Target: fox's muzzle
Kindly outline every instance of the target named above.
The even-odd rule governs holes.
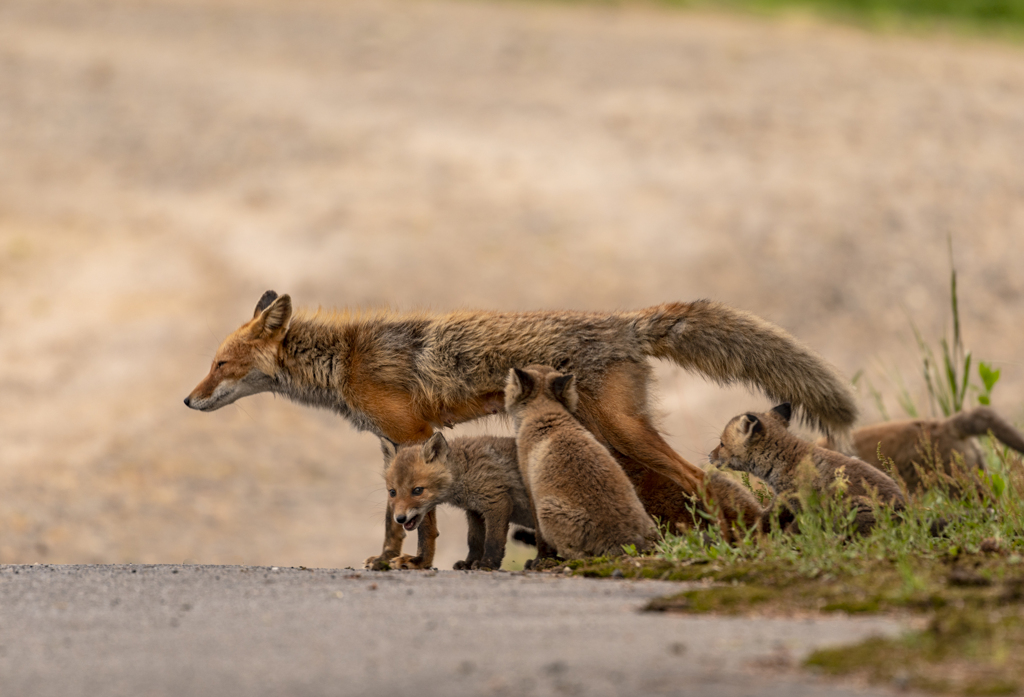
[[[397,514],[393,517],[397,523],[401,524],[406,531],[411,531],[416,529],[421,521],[422,517],[418,511],[413,511],[412,514]]]

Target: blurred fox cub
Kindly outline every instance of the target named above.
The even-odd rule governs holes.
[[[549,367],[534,365],[523,370],[511,369],[505,391],[506,409],[515,425],[520,467],[534,510],[538,558],[552,556],[551,545],[560,557],[571,559],[606,555],[621,556],[624,545],[634,545],[639,550],[649,549],[658,536],[657,527],[646,512],[628,478],[608,451],[573,415],[578,405],[574,376],[560,373]]]
[[[801,483],[802,471],[808,471],[811,488],[828,495],[843,487],[845,499],[857,510],[853,525],[860,534],[868,532],[875,524],[871,503],[871,495],[899,510],[904,506],[904,498],[898,485],[882,471],[862,461],[802,440],[788,431],[791,413],[790,404],[781,404],[767,413],[746,413],[733,418],[724,429],[720,443],[709,456],[712,463],[755,475],[767,483],[776,494],[776,499],[792,513],[799,511],[799,503],[795,495]],[[768,529],[770,510],[762,519],[762,529]],[[789,529],[796,531],[795,523]]]
[[[388,524],[383,555],[366,560],[367,568],[381,568],[386,554],[400,551],[405,532],[417,529],[427,514],[440,504],[448,504],[465,510],[468,522],[468,556],[455,564],[455,569],[500,569],[504,554],[509,523],[532,528],[529,500],[518,468],[515,439],[498,437],[455,438],[449,444],[441,433],[436,433],[425,443],[397,448],[384,438],[381,443],[385,461],[385,478],[394,525]],[[415,561],[403,554],[387,561],[393,568],[429,568],[433,560],[433,545],[428,554]]]
[[[877,454],[892,461],[898,474],[912,491],[919,489],[922,485],[919,469],[926,471],[940,469],[951,475],[951,463],[961,458],[967,473],[985,469],[984,456],[972,437],[991,434],[1002,443],[1020,453],[1024,453],[1024,436],[989,407],[978,407],[943,419],[918,419],[888,422],[856,429],[852,434],[854,452],[866,462],[880,469],[882,465]],[[827,438],[818,443],[830,448]]]

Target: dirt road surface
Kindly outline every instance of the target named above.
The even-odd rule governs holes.
[[[680,586],[663,582],[598,580],[503,573],[465,572],[367,572],[234,566],[0,566],[0,676],[0,694],[65,697],[178,696],[256,697],[322,695],[577,695],[810,696],[824,694],[848,697],[889,694],[824,684],[812,676],[780,673],[816,646],[899,632],[899,624],[887,619],[717,619],[638,613],[647,600]]]
[[[380,548],[384,499],[377,442],[333,416],[261,395],[209,415],[190,411],[180,401],[202,377],[221,338],[248,317],[264,289],[290,293],[298,306],[391,305],[401,308],[633,308],[670,300],[711,297],[758,313],[784,326],[851,376],[863,368],[892,396],[885,375],[899,369],[910,390],[920,390],[908,313],[929,338],[947,326],[947,234],[954,239],[967,344],[1004,371],[993,403],[1018,422],[1024,405],[1024,254],[1024,52],[1014,47],[868,34],[799,20],[767,21],[640,8],[614,9],[507,2],[201,0],[4,0],[0,7],[0,559],[4,563],[205,563],[327,567],[355,566]],[[726,420],[740,411],[770,406],[741,388],[723,390],[670,366],[660,366],[657,387],[665,431],[682,455],[702,463]],[[459,515],[443,516],[438,566],[447,568],[465,552]],[[865,421],[878,416],[865,398]]]

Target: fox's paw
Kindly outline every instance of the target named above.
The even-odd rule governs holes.
[[[368,570],[374,570],[381,571],[390,570],[392,567],[392,561],[382,555],[380,556],[371,556],[364,561],[364,568]]]
[[[393,569],[424,570],[432,568],[429,563],[425,563],[422,557],[418,556],[412,556],[407,554],[403,554],[390,560],[390,567]]]
[[[456,561],[453,567],[454,570],[468,570],[472,568],[471,564],[466,561]]]
[[[496,565],[492,562],[484,560],[479,560],[472,563],[469,568],[475,570],[492,571],[500,567],[500,562]]]
[[[553,556],[549,557],[538,557],[526,561],[524,565],[524,570],[530,570],[543,571],[557,566],[563,559]]]

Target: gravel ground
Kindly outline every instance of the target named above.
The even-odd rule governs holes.
[[[899,632],[900,624],[888,619],[726,619],[639,613],[646,600],[684,586],[656,581],[620,581],[484,572],[358,572],[350,570],[215,566],[38,566],[0,566],[0,694],[22,697],[119,695],[250,697],[325,695],[676,695],[728,697],[754,695],[795,697],[828,694],[840,697],[890,693],[824,684],[810,676],[784,672],[814,647]]]

